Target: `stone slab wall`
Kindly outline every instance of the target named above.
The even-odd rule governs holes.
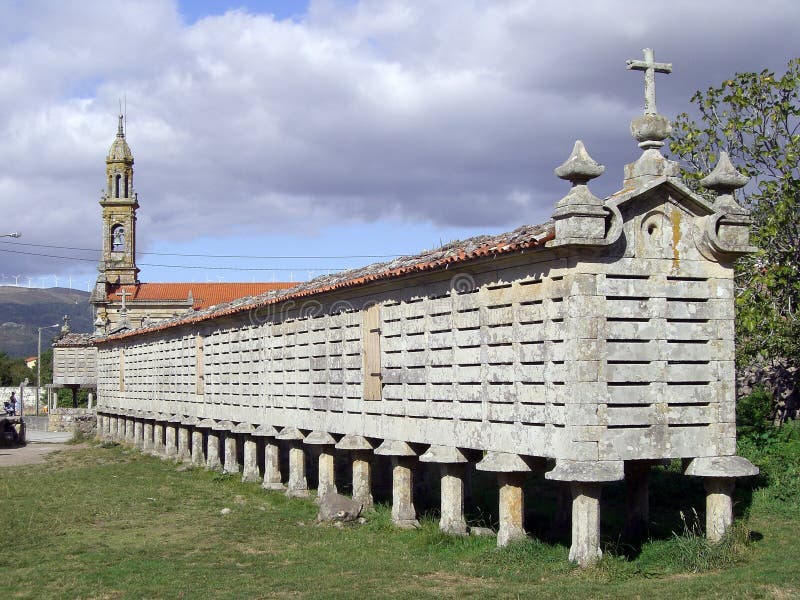
[[[74,346],[63,347],[55,346],[53,350],[53,383],[57,385],[80,385],[91,387],[95,385],[97,374],[97,349],[93,346],[72,347]]]
[[[101,410],[141,410],[378,438],[572,460],[619,460],[728,455],[735,451],[735,407],[733,393],[733,288],[731,267],[705,258],[693,245],[700,223],[666,197],[654,197],[642,212],[626,217],[625,232],[617,247],[589,253],[542,250],[506,258],[472,262],[460,271],[417,275],[344,293],[319,294],[300,306],[292,301],[266,308],[264,315],[252,312],[103,343],[100,348],[98,389]]]

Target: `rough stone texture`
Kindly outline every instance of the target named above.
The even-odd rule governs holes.
[[[722,457],[701,457],[693,459],[685,469],[685,474],[691,476],[723,478],[732,478],[753,476],[759,474],[759,469],[743,457],[733,456],[724,456]]]
[[[596,563],[602,556],[600,545],[600,501],[602,486],[598,483],[575,482],[571,484],[572,500],[572,541],[569,554],[569,560],[577,563],[583,567],[590,566]]]
[[[522,486],[524,477],[523,473],[509,472],[498,472],[499,496],[499,526],[497,534],[497,547],[503,547],[513,540],[523,539],[527,536],[524,527],[524,498]]]
[[[93,435],[97,422],[97,417],[94,410],[82,408],[56,408],[49,414],[48,431],[71,432],[77,432],[88,436]]]
[[[366,450],[352,450],[352,493],[353,499],[361,504],[364,511],[370,510],[374,507],[374,502],[372,492],[370,453]]]
[[[172,459],[177,457],[178,448],[177,447],[177,424],[169,422],[164,425],[165,433],[165,442],[163,454],[165,458]]]
[[[182,424],[178,426],[178,452],[177,456],[179,460],[186,461],[191,461],[190,430],[188,426]]]
[[[206,457],[204,453],[204,439],[203,430],[196,427],[192,430],[191,445],[191,464],[195,466],[202,467],[206,465]]]
[[[221,443],[220,436],[220,432],[209,428],[207,435],[207,445],[206,468],[210,470],[221,470],[223,465],[220,456],[220,447]]]
[[[143,427],[143,435],[142,450],[148,453],[152,451],[154,446],[154,441],[153,437],[154,433],[154,425],[152,420],[145,420]]]
[[[392,521],[395,526],[406,529],[420,527],[412,496],[413,486],[412,458],[405,456],[392,456],[392,514]]]
[[[605,482],[616,481],[624,479],[624,463],[620,461],[603,461],[599,462],[579,461],[558,461],[554,469],[545,474],[546,479],[569,482]]]
[[[464,466],[460,464],[441,464],[441,505],[440,530],[445,533],[453,535],[467,535],[467,527],[464,515]]]
[[[243,445],[243,459],[242,482],[256,482],[261,481],[261,476],[259,472],[257,461],[257,444],[256,439],[249,435],[245,435]]]
[[[280,446],[273,440],[269,438],[265,438],[264,447],[264,475],[262,487],[268,490],[285,490],[280,471]]]
[[[729,477],[708,477],[703,479],[706,492],[706,538],[713,543],[719,543],[730,529],[733,522],[733,502],[732,497],[735,484],[735,480]]]
[[[334,492],[329,492],[320,497],[317,521],[319,523],[349,522],[356,521],[360,516],[362,509],[361,503],[356,500],[347,497]]]
[[[223,472],[230,474],[239,474],[241,467],[238,461],[237,450],[237,434],[236,434],[229,431],[224,434],[224,453]]]
[[[337,494],[337,489],[335,479],[333,445],[319,445],[318,472],[318,487],[317,489],[318,499],[328,494]],[[305,442],[308,443],[308,437]]]
[[[286,491],[286,495],[290,497],[300,497],[304,498],[309,496],[306,474],[305,453],[303,448],[299,440],[295,439],[288,441],[289,449],[289,477]]]

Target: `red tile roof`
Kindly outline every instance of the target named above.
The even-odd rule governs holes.
[[[125,299],[128,303],[169,301],[186,302],[191,292],[193,300],[192,309],[201,310],[220,304],[227,303],[242,297],[255,296],[271,291],[287,289],[297,285],[296,283],[280,282],[274,283],[141,283],[137,285],[120,285],[111,287],[108,296],[108,300],[114,302],[121,302],[120,293],[124,291],[129,292]]]
[[[228,304],[192,314],[183,314],[169,320],[135,330],[118,333],[96,340],[95,343],[125,338],[141,334],[204,321],[227,315],[245,312],[292,299],[298,299],[345,288],[356,287],[383,280],[393,279],[416,273],[449,269],[471,261],[544,248],[547,243],[555,238],[554,223],[550,221],[544,224],[532,226],[523,226],[513,231],[493,236],[479,236],[465,240],[453,242],[435,250],[430,250],[414,256],[403,256],[386,263],[379,263],[356,269],[319,277],[307,282],[292,284],[280,291],[269,291],[255,297],[241,298]]]

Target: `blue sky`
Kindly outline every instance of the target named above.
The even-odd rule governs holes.
[[[531,0],[339,0],[222,2],[177,0],[88,0],[80,2],[31,1],[0,4],[0,234],[20,230],[20,240],[0,239],[0,284],[60,285],[69,280],[85,290],[96,278],[97,248],[101,247],[99,194],[104,180],[105,156],[114,137],[120,96],[127,100],[127,137],[136,160],[134,183],[139,196],[138,245],[142,281],[235,281],[304,279],[333,269],[373,263],[373,256],[418,252],[455,239],[546,221],[569,186],[552,174],[579,138],[607,171],[590,186],[602,198],[621,187],[623,165],[640,154],[627,128],[643,106],[642,76],[625,70],[625,59],[641,57],[642,48],[655,47],[656,59],[673,63],[673,74],[657,77],[658,107],[669,118],[689,109],[692,94],[741,71],[782,70],[795,54],[800,5],[788,0],[766,0],[757,5],[673,0],[665,12],[663,3],[598,2],[544,3]],[[270,259],[190,257],[186,254],[275,257]]]

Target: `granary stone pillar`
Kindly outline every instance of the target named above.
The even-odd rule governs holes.
[[[152,454],[155,456],[160,456],[165,452],[164,437],[164,430],[165,420],[169,417],[161,413],[155,414],[155,420],[153,426],[153,447]]]
[[[117,435],[117,419],[116,415],[110,415],[108,419],[108,424],[106,432],[106,440],[111,441],[116,441]]]
[[[710,542],[715,543],[720,542],[730,529],[733,523],[733,506],[732,497],[736,477],[742,477],[753,476],[759,474],[759,469],[743,457],[733,456],[701,457],[695,458],[690,462],[685,470],[685,474],[692,476],[702,477],[706,491],[706,537]]]
[[[253,435],[255,429],[250,423],[241,423],[234,428],[233,433],[239,436],[242,441],[243,449],[242,482],[256,482],[261,480],[257,460],[257,444],[256,439]]]
[[[206,468],[210,470],[222,470],[222,464],[220,452],[222,429],[221,422],[212,421],[212,425],[207,434],[207,443]]]
[[[153,426],[155,415],[151,412],[149,412],[144,415],[143,433],[142,451],[148,453],[152,452],[154,446],[153,431]]]
[[[177,427],[178,455],[178,459],[187,463],[191,458],[191,425],[197,422],[197,418],[192,416],[187,416],[182,418]]]
[[[305,462],[305,454],[302,443],[304,436],[298,429],[290,427],[284,427],[275,439],[286,441],[289,447],[289,478],[286,491],[286,495],[292,497],[308,497],[309,494],[306,475]]]
[[[267,425],[261,425],[255,429],[253,435],[257,438],[262,438],[264,441],[264,474],[262,488],[269,490],[285,490],[282,480],[280,469],[280,462],[279,445],[274,438],[279,434],[274,427]]]
[[[367,439],[361,436],[348,435],[343,437],[336,445],[336,449],[350,451],[352,458],[352,499],[362,504],[362,510],[369,510],[373,508],[374,502],[371,490],[371,467],[370,458],[373,446]]]
[[[335,480],[334,459],[334,448],[336,441],[329,433],[320,431],[314,431],[303,440],[305,444],[319,446],[317,502],[325,495],[331,493],[337,493]]]
[[[637,461],[626,461],[624,466],[626,491],[626,517],[622,537],[627,540],[638,541],[646,539],[649,528],[649,484],[652,461],[644,460]]]
[[[237,434],[233,432],[234,426],[232,422],[228,421],[224,421],[219,425],[224,427],[224,433],[223,448],[224,452],[223,461],[223,472],[230,474],[238,474],[241,469],[238,461],[237,450]]]
[[[531,470],[529,464],[518,455],[509,453],[487,452],[484,457],[476,466],[477,470],[496,472],[499,486],[499,524],[497,540],[498,547],[503,547],[513,540],[523,539],[527,536],[524,527],[524,496],[522,486],[526,472]]]
[[[128,412],[125,418],[125,441],[127,444],[132,446],[135,445],[135,420],[132,414],[132,412]]]
[[[103,438],[103,431],[105,426],[106,416],[102,414],[98,413],[97,416],[97,421],[95,437],[96,441],[101,441]]]
[[[393,488],[392,521],[395,526],[406,529],[419,527],[415,507],[413,503],[413,459],[417,456],[413,449],[405,442],[400,441],[386,440],[375,450],[375,454],[389,456],[392,462]]]
[[[572,495],[572,541],[568,560],[578,563],[581,567],[592,566],[603,556],[600,546],[600,501],[603,482],[623,480],[624,476],[624,466],[622,461],[570,461],[558,460],[554,469],[545,474],[546,479],[569,482]]]
[[[181,417],[176,415],[174,415],[169,418],[165,424],[165,439],[164,458],[173,459],[177,457],[178,450],[177,445],[177,432]]]
[[[462,452],[457,448],[446,446],[433,445],[418,459],[422,462],[436,463],[440,464],[441,474],[441,505],[440,530],[451,535],[467,535],[467,528],[464,513],[464,488],[465,470],[464,466],[468,461]]]
[[[140,414],[135,418],[134,423],[134,445],[137,449],[141,450],[143,449],[144,435],[144,422],[143,415]]]
[[[215,422],[210,419],[200,419],[194,427],[192,434],[192,454],[191,461],[192,465],[199,467],[205,467],[207,464],[206,450],[204,442],[208,432],[213,426]]]

